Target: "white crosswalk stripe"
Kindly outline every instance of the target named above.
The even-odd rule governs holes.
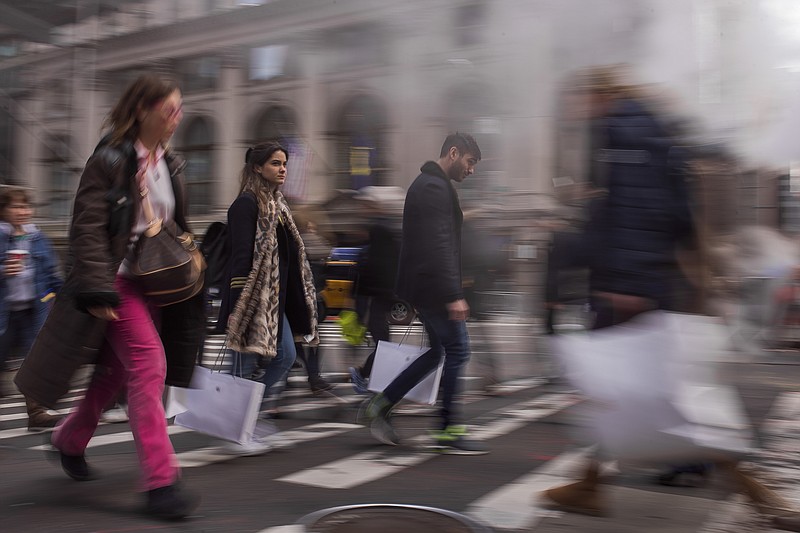
[[[274,447],[281,448],[289,448],[307,442],[336,436],[362,427],[358,425],[341,423],[317,423],[278,433],[279,439]],[[226,451],[224,445],[217,446],[211,446],[187,452],[177,454],[180,465],[184,468],[199,467],[214,463],[227,461],[238,457]]]
[[[754,459],[758,462],[758,473],[764,477],[767,484],[797,508],[800,508],[800,486],[796,483],[800,473],[800,392],[782,393],[775,401],[762,427],[764,447],[756,452]],[[737,533],[741,531],[758,531],[766,533],[779,531],[764,526],[764,520],[758,516],[754,509],[743,496],[735,493],[715,510],[697,533]]]
[[[436,456],[427,451],[415,451],[409,452],[392,448],[387,450],[365,452],[288,475],[277,479],[284,482],[334,489],[347,489],[379,479],[424,462]],[[477,440],[488,440],[511,432],[531,422],[559,411],[579,401],[578,396],[570,395],[549,394],[493,412],[486,417],[490,420],[487,424],[474,427],[470,436]],[[423,435],[410,440],[409,445],[418,447],[423,446],[429,439]]]
[[[569,450],[508,482],[487,488],[481,496],[464,506],[462,512],[482,523],[489,524],[497,531],[534,531],[541,520],[558,521],[564,516],[537,505],[537,493],[574,477],[591,451],[587,449]],[[424,434],[408,439],[409,447],[388,447],[352,454],[276,477],[278,482],[343,491],[383,479],[422,465],[438,455],[424,449],[430,438]],[[796,483],[800,463],[800,392],[778,395],[763,426],[764,446],[754,458],[759,470],[766,475],[768,483],[789,500],[800,505],[800,486]],[[541,394],[533,398],[514,402],[470,420],[471,437],[483,441],[497,439],[571,407],[581,400],[580,396],[567,391]],[[697,524],[697,533],[730,533],[744,531],[771,531],[743,497],[736,495],[720,502],[699,495],[707,501],[708,513],[704,522]],[[317,441],[340,438],[351,432],[364,429],[359,425],[343,422],[314,422],[279,433],[279,447],[294,447]],[[199,447],[177,453],[182,468],[197,468],[234,459],[236,455],[226,452],[222,443],[209,445],[207,439],[200,441]],[[336,405],[346,407],[362,400],[364,396],[346,395],[340,399],[311,397],[307,390],[289,389],[291,401],[280,409],[285,412],[298,412]],[[112,426],[116,431],[96,436],[90,441],[89,448],[128,444],[132,448],[133,436],[127,424]],[[0,404],[0,421],[21,422],[18,410],[24,410],[24,403],[8,397]],[[504,384],[509,393],[539,386],[543,380],[533,378]],[[0,430],[0,440],[10,441],[32,435],[23,427]],[[401,408],[405,415],[422,415],[436,412],[435,407],[406,405]],[[264,533],[291,533],[299,530],[293,524],[265,529]],[[189,433],[187,428],[171,425],[168,432],[174,436]],[[465,402],[481,401],[486,397],[474,393],[466,393]],[[45,450],[45,444],[25,448],[29,450]],[[347,390],[348,385],[340,385],[338,390]],[[80,396],[76,393],[70,401],[78,400]],[[365,432],[364,439],[371,439]]]
[[[482,523],[490,524],[497,530],[530,531],[535,524],[544,517],[558,515],[537,504],[537,495],[548,488],[562,484],[579,469],[581,465],[585,465],[588,449],[563,454],[525,475],[489,493],[471,504],[465,513]]]

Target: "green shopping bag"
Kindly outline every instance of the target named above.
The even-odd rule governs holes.
[[[343,338],[350,344],[356,346],[363,344],[365,339],[367,329],[366,326],[360,323],[358,313],[352,310],[344,310],[339,313],[339,323]]]

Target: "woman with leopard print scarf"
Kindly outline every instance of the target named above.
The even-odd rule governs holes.
[[[296,357],[293,336],[300,336],[314,346],[319,342],[317,323],[316,296],[313,278],[303,242],[284,197],[279,189],[286,179],[288,151],[277,143],[269,142],[248,149],[241,177],[240,194],[228,210],[228,242],[230,253],[226,270],[229,283],[224,285],[220,321],[227,324],[227,344],[233,355],[235,374],[259,380],[266,385],[265,395],[269,394],[270,388],[284,380]],[[250,455],[267,451],[270,447],[264,441],[236,446],[235,453]]]

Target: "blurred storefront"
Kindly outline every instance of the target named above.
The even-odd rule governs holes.
[[[694,2],[616,1],[581,2],[577,0],[405,0],[87,0],[67,2],[0,0],[0,183],[30,186],[35,192],[40,222],[58,239],[65,237],[71,199],[82,167],[98,139],[105,115],[126,84],[143,71],[155,71],[177,79],[184,94],[184,120],[172,143],[187,156],[188,186],[196,232],[221,217],[237,193],[246,146],[263,139],[280,139],[290,150],[286,195],[295,203],[327,204],[348,195],[338,192],[373,186],[407,187],[425,160],[436,158],[444,136],[454,129],[474,134],[485,156],[474,176],[459,186],[465,210],[475,210],[486,229],[506,244],[513,279],[522,287],[538,286],[549,221],[559,209],[553,185],[565,176],[580,183],[585,151],[581,146],[581,132],[564,136],[557,126],[571,72],[591,64],[622,61],[659,71],[648,54],[667,54],[657,36],[676,34],[667,30],[693,26],[698,10]],[[715,73],[708,69],[695,76],[680,71],[676,76],[687,95],[707,86]],[[700,3],[711,13],[739,9],[720,0],[706,0]],[[675,47],[675,54],[702,41],[688,35]]]

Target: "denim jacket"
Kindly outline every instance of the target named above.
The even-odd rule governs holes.
[[[35,325],[34,331],[38,332],[45,320],[49,307],[48,301],[45,297],[50,293],[55,293],[60,289],[63,283],[58,271],[58,262],[51,243],[39,229],[33,224],[28,224],[22,227],[31,237],[30,245],[31,259],[34,269],[34,287],[36,296],[34,300],[35,311],[34,315]],[[0,334],[5,333],[8,324],[9,310],[7,299],[9,290],[6,277],[0,274]],[[13,227],[6,223],[0,223],[0,268],[5,264],[7,252],[12,242],[13,234]]]

